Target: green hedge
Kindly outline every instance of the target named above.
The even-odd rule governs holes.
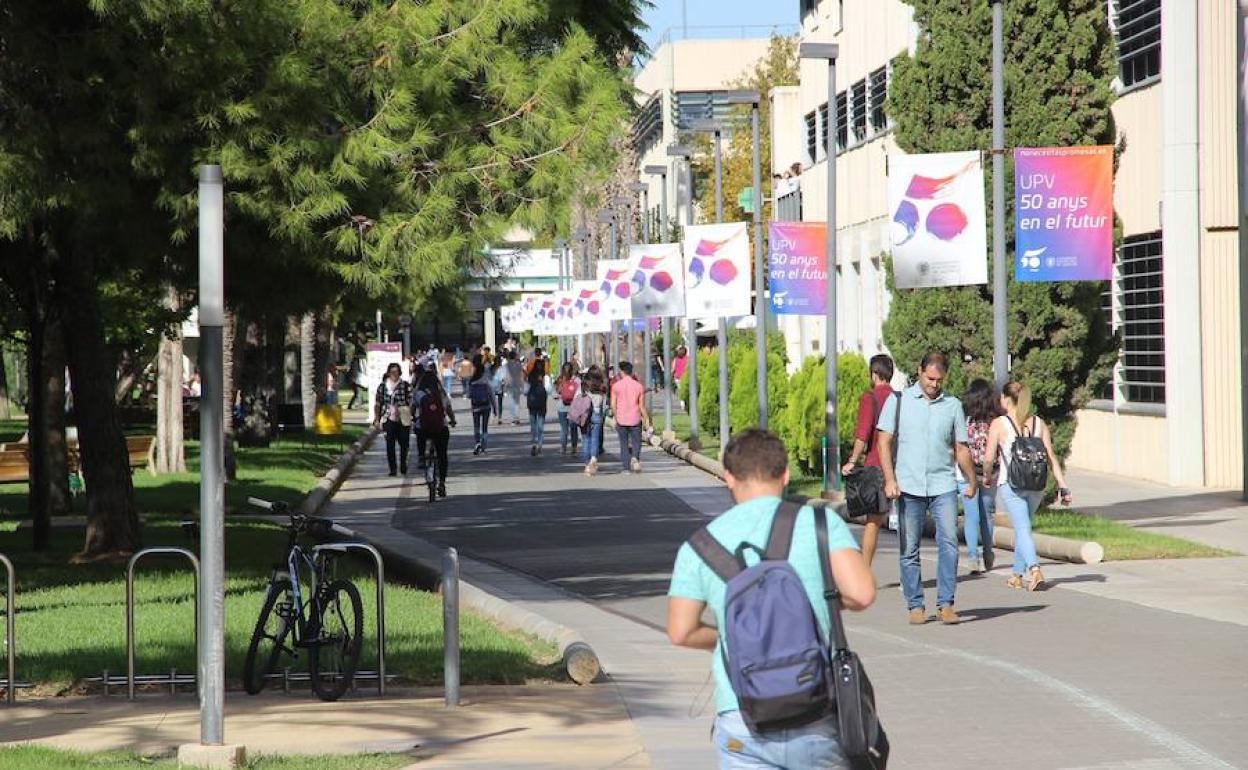
[[[807,475],[821,475],[823,471],[822,442],[825,435],[825,387],[826,369],[823,357],[806,359],[802,366],[788,381],[788,402],[779,420],[773,425],[788,448],[791,460],[800,472]],[[837,412],[838,430],[841,457],[845,458],[852,449],[858,402],[861,395],[869,386],[869,374],[866,360],[858,353],[842,353],[838,358]]]

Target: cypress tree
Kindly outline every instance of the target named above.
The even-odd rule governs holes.
[[[1010,377],[1029,384],[1037,411],[1052,425],[1057,451],[1065,455],[1074,429],[1073,414],[1108,375],[1116,349],[1100,304],[1104,282],[1016,283],[1013,279],[1013,164],[1009,148],[1113,144],[1115,136],[1111,113],[1115,67],[1114,44],[1102,0],[1007,0],[1004,13],[1006,138],[1006,255],[1009,262],[1008,346],[1012,357]],[[911,0],[920,31],[916,55],[898,60],[888,101],[899,147],[910,154],[991,148],[992,119],[991,54],[992,11],[990,2],[959,0]],[[990,285],[911,290],[892,288],[894,297],[883,338],[907,372],[928,347],[950,353],[949,391],[958,394],[973,377],[992,378],[992,298]]]

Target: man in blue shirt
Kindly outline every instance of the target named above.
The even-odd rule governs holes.
[[[732,552],[743,543],[766,545],[788,476],[786,447],[774,434],[758,429],[748,429],[732,437],[724,452],[725,481],[736,505],[716,518],[706,527],[711,535]],[[764,739],[752,734],[745,725],[721,655],[716,653],[711,660],[716,687],[717,720],[714,734],[722,768],[835,768],[848,766],[838,743],[835,715],[800,727],[767,732]],[[720,642],[718,628],[724,625],[725,584],[699,556],[687,542],[678,551],[669,592],[667,631],[673,644],[714,652]],[[828,529],[832,571],[846,609],[863,610],[875,599],[875,582],[843,520],[830,515]],[[824,588],[813,512],[809,506],[801,508],[795,523],[789,560],[804,586],[824,639],[829,639],[830,620],[823,594]],[[702,613],[709,604],[718,625],[703,624]],[[758,558],[747,549],[747,557],[752,565]]]
[[[902,391],[899,406],[897,396],[890,396],[880,414],[878,423],[881,463],[885,478],[885,495],[901,499],[900,556],[901,583],[909,611],[909,622],[915,626],[926,622],[919,553],[926,512],[930,510],[936,523],[938,552],[937,575],[937,616],[945,625],[960,622],[954,608],[958,555],[955,459],[968,483],[965,493],[969,500],[976,494],[976,478],[967,444],[966,418],[960,400],[941,391],[949,367],[945,354],[931,350],[921,361],[917,383]]]

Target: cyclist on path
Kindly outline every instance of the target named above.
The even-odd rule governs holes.
[[[457,425],[450,398],[435,373],[427,371],[421,378],[413,397],[413,410],[415,415],[414,430],[426,440],[432,442],[438,465],[439,484],[436,493],[442,497],[446,496],[446,480],[449,468],[448,450],[449,444],[449,428]]]

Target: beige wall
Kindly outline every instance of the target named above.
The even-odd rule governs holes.
[[[1167,431],[1165,417],[1118,413],[1088,409],[1076,413],[1077,428],[1066,465],[1095,471],[1153,480],[1163,484],[1168,483]]]
[[[1162,154],[1161,83],[1127,93],[1116,101],[1112,109],[1118,136],[1126,139],[1126,147],[1120,158],[1114,182],[1115,211],[1121,219],[1124,236],[1153,232],[1161,228]]]
[[[768,38],[748,38],[719,40],[680,40],[663,44],[634,78],[634,84],[640,93],[639,98],[641,104],[653,93],[660,90],[677,91],[703,91],[725,89],[727,83],[747,73],[766,52],[769,44]]]

